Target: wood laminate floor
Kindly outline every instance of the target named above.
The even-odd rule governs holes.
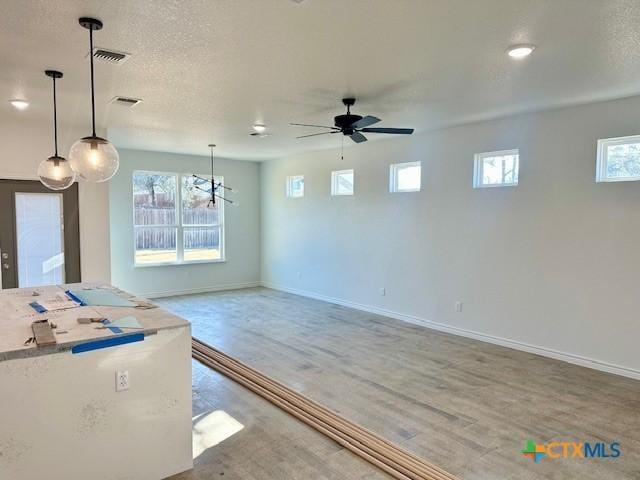
[[[157,303],[193,322],[193,335],[243,361],[466,480],[569,480],[640,480],[640,382],[493,345],[435,331],[369,313],[263,288],[234,291],[167,298]],[[195,469],[171,480],[238,479],[375,479],[387,477],[365,462],[233,382],[194,361],[194,415],[222,410],[244,425],[244,429],[217,445],[207,449],[195,460]],[[619,442],[622,455],[615,459],[543,459],[537,465],[520,454],[528,438],[543,443],[554,441]]]

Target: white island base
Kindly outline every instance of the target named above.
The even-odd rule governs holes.
[[[76,329],[58,337],[58,346],[42,354],[37,347],[14,349],[3,346],[0,358],[0,480],[158,480],[192,468],[191,389],[191,335],[189,323],[159,308],[148,310],[121,308],[81,307],[55,320],[59,328]],[[67,335],[76,346],[83,343],[82,334],[102,338],[116,336],[108,331],[95,329],[95,325],[77,325],[76,316],[93,316],[87,309],[111,317],[135,315],[144,327],[144,341],[73,354],[61,340]],[[8,319],[6,309],[0,312],[0,344],[18,331],[21,344],[27,337],[31,319]],[[129,390],[116,392],[116,374],[119,370],[129,373]],[[0,305],[12,291],[14,304],[18,290],[0,292]]]

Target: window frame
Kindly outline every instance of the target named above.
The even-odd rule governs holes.
[[[495,151],[483,152],[474,154],[474,162],[473,185],[473,189],[486,188],[513,187],[519,186],[520,170],[520,153],[518,148],[510,149]],[[488,158],[506,156],[510,155],[514,155],[517,156],[517,178],[516,182],[511,182],[488,184],[483,183],[484,160]]]
[[[140,268],[183,265],[214,263],[226,263],[225,234],[225,202],[221,199],[217,199],[221,202],[218,204],[218,224],[204,225],[183,225],[183,211],[182,198],[183,178],[188,178],[193,177],[194,173],[174,172],[143,170],[134,170],[131,174],[132,225],[133,257],[132,264],[134,268]],[[133,181],[133,177],[137,174],[172,176],[176,178],[176,184],[175,217],[178,224],[172,225],[135,225],[135,195]],[[141,263],[136,263],[136,230],[139,228],[176,228],[176,260],[169,262]],[[217,226],[219,229],[219,246],[220,258],[216,259],[190,260],[184,260],[184,228],[211,228]],[[224,186],[224,176],[216,175],[214,176],[216,183],[221,182]],[[207,178],[210,174],[194,174],[200,177]]]
[[[331,172],[331,196],[355,196],[355,169],[344,169],[342,170],[336,170]],[[353,178],[352,187],[351,191],[346,193],[339,193],[339,181],[340,175],[344,174],[351,174]]]
[[[414,161],[412,162],[404,162],[391,164],[389,167],[389,193],[412,193],[421,191],[422,181],[422,161]],[[398,173],[399,167],[403,168],[407,168],[416,167],[416,166],[420,168],[419,185],[417,188],[405,189],[400,189],[398,185]]]
[[[598,139],[597,144],[596,173],[596,182],[599,183],[624,182],[635,181],[640,181],[640,175],[629,177],[609,177],[607,174],[608,156],[607,151],[607,147],[615,145],[621,145],[635,143],[640,143],[640,134],[636,135],[633,135],[621,137],[615,137],[602,139]]]
[[[299,174],[295,175],[288,175],[286,178],[286,189],[285,193],[287,198],[293,199],[297,199],[304,198],[305,193],[305,189],[304,174]],[[293,195],[292,183],[295,178],[302,178],[302,195]]]

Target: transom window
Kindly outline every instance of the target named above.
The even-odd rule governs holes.
[[[416,192],[421,190],[421,161],[416,162],[410,162],[394,164],[390,165],[390,192],[394,193],[407,192]]]
[[[332,171],[331,180],[331,194],[335,196],[348,195],[354,195],[354,170],[348,170]]]
[[[474,165],[474,188],[512,186],[518,185],[519,169],[519,149],[482,153],[475,154]]]
[[[136,266],[198,262],[219,261],[224,259],[224,230],[223,225],[224,201],[216,201],[215,207],[209,207],[210,194],[197,188],[210,190],[210,183],[196,178],[189,174],[162,173],[137,171],[133,173],[134,245]],[[223,183],[223,177],[215,177],[215,181]]]
[[[304,175],[295,175],[293,176],[288,176],[286,186],[286,196],[290,198],[299,198],[304,196]]]
[[[605,139],[598,140],[597,169],[596,180],[599,182],[631,181],[640,180],[640,135],[633,136]]]

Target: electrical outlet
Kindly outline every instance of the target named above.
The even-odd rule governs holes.
[[[455,312],[459,313],[462,312],[463,304],[462,302],[458,301],[456,302],[455,303]]]
[[[386,294],[386,290],[384,287],[379,289],[379,293],[381,296],[385,296]]]
[[[302,273],[301,272],[297,272],[297,277],[299,280],[302,276]]]
[[[119,392],[129,390],[130,386],[129,379],[129,372],[125,370],[126,371],[116,371],[116,391]]]

